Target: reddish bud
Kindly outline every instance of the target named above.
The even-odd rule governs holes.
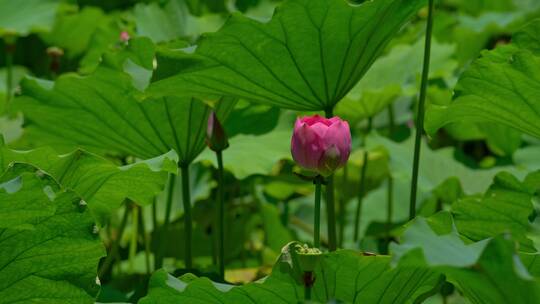
[[[213,111],[209,114],[208,121],[207,130],[206,143],[210,149],[217,152],[225,150],[229,145],[227,136],[224,129],[221,124],[215,112]]]
[[[128,32],[126,31],[122,31],[120,34],[120,41],[124,42],[128,42],[130,38],[130,36]]]

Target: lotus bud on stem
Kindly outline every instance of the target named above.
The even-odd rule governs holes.
[[[320,236],[319,238],[320,215],[320,198],[321,184],[323,184],[323,176],[325,179],[327,196],[328,234],[330,250],[336,250],[335,210],[333,199],[333,189],[332,174],[338,169],[344,166],[349,158],[351,147],[351,136],[348,123],[338,117],[326,118],[317,115],[298,118],[295,123],[293,134],[291,140],[291,153],[294,160],[300,167],[317,174],[316,178],[312,178],[316,186],[315,197],[315,207],[314,246],[319,248]]]
[[[61,48],[54,46],[47,48],[46,52],[50,59],[51,60],[49,68],[53,79],[59,74],[60,70],[60,58],[64,55],[64,51]]]
[[[225,281],[225,267],[224,232],[224,182],[223,177],[224,173],[222,152],[229,146],[227,135],[216,114],[213,110],[208,117],[208,120],[206,138],[206,142],[209,148],[216,153],[218,168],[218,217],[217,221],[218,225],[218,260],[219,274],[222,281]]]

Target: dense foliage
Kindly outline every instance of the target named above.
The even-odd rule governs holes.
[[[540,56],[540,2],[531,0],[93,0],[0,0],[0,303],[441,303],[532,304],[540,302]],[[329,148],[315,137],[307,141],[300,116],[315,115],[345,119],[315,117],[330,130],[334,121],[341,126],[323,139],[335,146]]]

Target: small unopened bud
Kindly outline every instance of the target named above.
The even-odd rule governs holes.
[[[207,129],[206,143],[210,149],[217,152],[225,150],[229,145],[227,136],[215,112],[212,111],[209,116],[208,120]]]
[[[60,58],[64,55],[64,51],[61,48],[53,46],[54,47],[48,47],[46,51],[48,56],[51,58],[50,67],[49,67],[51,72],[55,75],[59,73],[60,69]]]
[[[129,33],[126,31],[122,31],[120,34],[120,41],[126,43],[129,41],[130,37]]]
[[[60,48],[55,46],[53,46],[46,49],[47,55],[51,57],[60,57],[64,55],[64,53],[63,49]]]

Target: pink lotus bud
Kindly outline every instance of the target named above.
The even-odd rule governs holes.
[[[124,42],[128,42],[128,41],[130,38],[130,36],[128,32],[126,31],[122,31],[120,34],[120,41]]]
[[[298,118],[296,121],[294,131],[291,141],[291,152],[294,160],[302,167],[308,170],[314,171],[324,176],[328,176],[337,169],[345,165],[349,157],[351,148],[351,136],[349,126],[347,122],[342,120],[338,117],[327,119],[317,115]]]
[[[225,150],[229,145],[227,136],[215,112],[213,110],[209,116],[208,120],[207,131],[206,143],[210,149],[217,152]]]

